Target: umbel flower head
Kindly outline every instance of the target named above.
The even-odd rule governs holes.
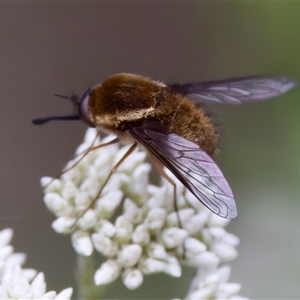
[[[38,273],[33,269],[23,269],[22,266],[26,259],[26,255],[23,253],[14,253],[14,249],[10,244],[13,235],[13,231],[8,228],[0,231],[0,299],[32,299],[67,300],[71,299],[72,293],[72,288],[68,288],[57,294],[55,291],[46,292],[46,285],[44,275],[42,272]]]
[[[41,182],[45,192],[44,200],[49,210],[55,214],[57,218],[52,225],[53,229],[59,233],[70,234],[73,246],[77,253],[84,256],[89,256],[95,251],[106,257],[106,261],[99,266],[94,276],[95,285],[104,285],[112,282],[121,275],[124,285],[129,289],[135,289],[141,286],[145,275],[157,273],[164,273],[174,277],[181,277],[182,266],[188,266],[199,269],[196,277],[201,284],[193,283],[189,295],[210,284],[211,291],[208,296],[212,295],[220,285],[205,282],[207,276],[223,272],[216,269],[219,263],[231,261],[237,256],[236,246],[240,243],[237,237],[225,231],[224,227],[228,224],[228,220],[216,216],[207,209],[167,170],[169,176],[176,182],[177,190],[176,198],[178,211],[174,211],[174,190],[172,185],[165,180],[158,186],[149,183],[150,164],[146,162],[146,152],[137,149],[122,163],[107,183],[98,199],[93,203],[112,168],[130,147],[114,144],[92,151],[70,170],[62,175],[60,179],[42,177]],[[94,129],[88,129],[84,141],[77,150],[75,158],[67,164],[66,168],[72,166],[79,158],[79,154],[92,145],[97,134]],[[108,136],[101,141],[98,136],[95,145],[113,140],[115,136]],[[233,289],[230,285],[230,296],[236,295],[239,290],[239,284]],[[227,277],[219,275],[222,288],[229,288],[225,284]],[[178,215],[182,224],[182,228],[178,222]]]

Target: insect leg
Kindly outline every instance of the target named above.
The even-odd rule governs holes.
[[[118,142],[118,138],[116,138],[106,143],[95,146],[91,146],[84,151],[80,154],[78,155],[82,155],[79,160],[77,160],[74,164],[69,167],[65,169],[61,172],[60,176],[65,173],[67,172],[76,166],[77,166],[80,161],[90,152],[94,150],[98,149],[105,146],[111,145]]]
[[[111,177],[117,170],[118,168],[126,159],[135,149],[137,145],[137,143],[134,143],[127,151],[122,157],[112,168],[110,172],[102,186],[97,194],[94,198],[90,205],[77,217],[74,223],[71,228],[73,228],[81,217],[93,206],[100,196],[104,188]],[[105,144],[106,145],[111,143],[116,140],[112,140],[112,141]],[[101,146],[103,145],[98,145]]]
[[[173,195],[174,202],[173,200],[174,208],[175,213],[176,211],[178,226],[181,228],[183,228],[180,218],[178,210],[176,192],[176,183],[169,177],[165,171],[164,172],[163,166],[159,160],[149,151],[148,150],[148,154],[153,164],[161,176],[162,176],[173,186],[174,196]]]
[[[97,132],[92,142],[90,147],[94,146],[96,142],[98,136],[100,136],[98,132]],[[75,154],[75,157],[77,157],[84,154],[87,149],[83,150],[82,152]]]
[[[65,173],[69,171],[78,165],[78,163],[80,163],[86,155],[92,151],[100,148],[106,146],[111,145],[118,142],[118,138],[116,138],[106,143],[101,144],[96,146],[91,146],[89,147],[81,153],[77,155],[81,155],[81,157],[73,164],[69,167],[60,172],[57,176],[53,177],[44,187],[45,188],[53,182],[53,180],[54,180],[58,178]],[[93,145],[96,140],[97,136],[97,134],[92,144]]]

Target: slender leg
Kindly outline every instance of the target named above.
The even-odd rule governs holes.
[[[94,139],[93,140],[90,147],[94,146],[95,143],[98,136],[100,136],[98,132],[97,132]],[[85,149],[85,150],[81,152],[76,154],[75,157],[82,155],[86,152],[87,149]]]
[[[77,166],[80,161],[82,161],[85,156],[90,152],[103,147],[106,146],[111,145],[118,142],[118,138],[116,138],[106,143],[95,146],[91,146],[85,150],[82,154],[82,155],[74,164],[67,168],[62,171],[59,176],[67,172],[76,166]]]
[[[57,179],[58,178],[65,173],[69,171],[78,165],[78,164],[88,153],[92,151],[100,148],[106,146],[111,145],[118,142],[118,138],[116,138],[106,143],[95,146],[91,146],[84,151],[80,154],[81,156],[76,162],[69,167],[60,172],[59,174],[52,178],[52,180],[45,185],[44,188],[45,188],[53,182],[53,180]],[[95,139],[92,144],[95,142],[96,138]]]
[[[94,206],[95,203],[98,199],[107,183],[113,174],[114,173],[115,173],[118,168],[126,159],[129,155],[133,152],[137,145],[137,143],[134,143],[127,151],[122,157],[112,168],[108,176],[97,194],[89,206],[82,212],[80,216],[77,217],[73,225],[72,226],[73,229],[74,227],[78,221],[90,208]]]
[[[178,210],[176,194],[176,184],[166,173],[163,168],[163,166],[159,160],[150,152],[148,150],[148,154],[153,164],[159,173],[173,186],[174,194],[174,199],[173,203],[174,207],[174,211],[176,212],[178,225],[180,228],[183,228],[180,218]]]

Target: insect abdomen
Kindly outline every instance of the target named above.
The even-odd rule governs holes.
[[[217,135],[212,121],[205,111],[205,110],[200,107],[195,106],[188,98],[186,98],[179,94],[171,93],[168,92],[164,95],[162,103],[157,108],[157,114],[160,121],[168,127],[169,131],[197,144],[211,156],[215,156],[217,149]]]

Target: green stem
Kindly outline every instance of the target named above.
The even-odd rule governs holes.
[[[90,257],[86,257],[79,255],[77,257],[77,268],[75,277],[77,282],[77,299],[87,300],[98,299],[102,299],[105,291],[109,285],[104,285],[96,286],[94,282],[94,275],[96,270],[95,267],[100,265],[93,253]]]

